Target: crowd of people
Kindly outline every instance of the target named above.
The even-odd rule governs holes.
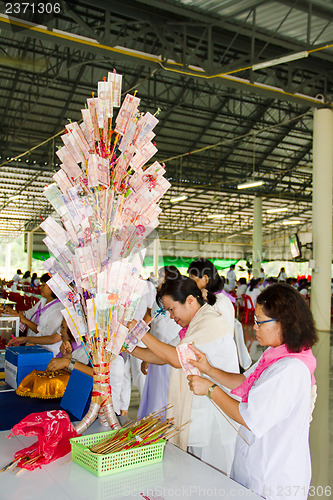
[[[313,319],[302,290],[308,289],[304,282],[297,291],[294,282],[288,282],[284,267],[275,279],[267,278],[262,268],[260,277],[247,280],[241,277],[237,282],[234,265],[227,273],[227,287],[212,261],[200,258],[191,263],[185,277],[173,265],[160,268],[155,288],[154,275],[145,280],[145,290],[131,326],[143,318],[147,323],[162,306],[165,314],[152,321],[150,330],[131,354],[123,351],[110,366],[110,379],[114,409],[119,416],[126,416],[130,405],[131,383],[137,388],[141,397],[138,416],[142,417],[165,406],[170,403],[166,416],[174,419],[175,425],[185,427],[173,439],[174,444],[228,475],[243,485],[267,499],[281,498],[280,492],[294,484],[300,485],[295,498],[307,498],[311,477],[311,467],[309,445],[309,426],[315,398],[315,385],[314,372],[316,364],[311,348],[317,340]],[[28,311],[21,312],[6,306],[2,312],[20,318],[21,335],[7,344],[39,344],[52,351],[54,356],[48,366],[48,370],[80,370],[92,376],[93,370],[82,347],[75,342],[61,314],[62,305],[47,284],[50,275],[44,274],[40,279],[40,301]],[[241,298],[249,294],[255,306],[254,329],[258,343],[266,348],[257,363],[247,362],[242,328],[235,317],[234,301]],[[193,372],[184,372],[179,352],[185,347],[191,349],[193,354],[191,362]],[[236,335],[239,324],[241,334]],[[22,274],[19,269],[16,278]]]

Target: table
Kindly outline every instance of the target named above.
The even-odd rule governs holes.
[[[6,500],[71,500],[107,500],[111,499],[122,500],[134,499],[139,500],[170,500],[188,498],[192,499],[213,498],[245,498],[258,499],[262,498],[243,487],[212,467],[207,465],[176,447],[167,443],[165,449],[163,461],[159,463],[109,475],[99,478],[72,461],[69,455],[32,472],[24,471],[17,476],[12,472],[1,472],[1,491],[5,493]],[[7,464],[13,456],[15,452],[31,444],[36,439],[19,436],[15,436],[8,440],[9,431],[2,431],[0,435],[0,468]],[[106,430],[96,421],[86,433],[99,432]]]
[[[0,304],[5,305],[16,305],[16,302],[12,301],[11,301],[8,299],[0,298]]]

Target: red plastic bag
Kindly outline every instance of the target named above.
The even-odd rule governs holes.
[[[44,412],[30,414],[13,427],[8,438],[14,435],[37,436],[38,441],[30,446],[15,453],[15,458],[22,456],[17,464],[19,467],[33,470],[51,462],[65,455],[71,451],[69,439],[78,435],[66,412],[62,410],[52,410]]]

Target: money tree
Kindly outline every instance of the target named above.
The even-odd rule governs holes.
[[[156,114],[139,112],[140,99],[135,95],[127,94],[121,104],[121,76],[114,71],[108,73],[108,77],[98,83],[97,98],[93,94],[82,111],[82,123],[70,122],[65,126],[65,133],[61,136],[63,144],[56,153],[61,162],[60,169],[53,177],[55,182],[45,188],[45,195],[55,210],[55,215],[47,218],[41,225],[46,234],[44,241],[52,256],[44,262],[44,267],[52,277],[47,283],[64,306],[62,313],[75,339],[81,342],[93,366],[93,388],[91,405],[87,413],[75,429],[81,434],[98,416],[103,423],[107,422],[112,429],[118,428],[119,424],[113,409],[109,375],[110,364],[124,348],[131,350],[149,328],[142,319],[130,332],[126,325],[130,322],[141,299],[144,283],[140,276],[144,255],[144,240],[157,226],[160,212],[159,201],[170,185],[164,175],[166,169],[156,161],[149,161],[158,150],[152,141],[155,135],[153,131],[158,122]],[[115,107],[119,109],[114,122],[113,115]]]

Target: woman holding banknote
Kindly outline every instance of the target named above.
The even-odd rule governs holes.
[[[202,373],[233,391],[231,392],[241,398],[241,402],[236,401],[218,387],[212,388],[211,381],[204,377],[189,375],[189,388],[197,395],[206,395],[210,389],[213,401],[229,416],[241,424],[237,438],[235,455],[231,477],[241,484],[269,500],[276,500],[289,497],[306,500],[311,480],[311,462],[309,444],[309,426],[316,395],[314,372],[316,365],[316,360],[312,353],[311,348],[318,339],[310,310],[298,291],[286,284],[278,283],[268,287],[258,296],[255,313],[255,328],[257,339],[260,345],[268,347],[257,363],[243,374],[236,375],[212,366],[207,362],[206,356],[194,348],[197,360],[192,362]]]
[[[27,311],[17,311],[9,307],[5,308],[4,312],[12,316],[18,316],[20,319],[20,330],[27,335],[10,340],[7,346],[23,344],[35,344],[42,345],[47,349],[53,352],[54,356],[58,355],[61,343],[60,328],[63,317],[61,311],[64,307],[51,290],[47,283],[50,278],[49,274],[45,273],[40,279],[40,292],[42,297],[38,303]]]
[[[171,344],[165,344],[148,333],[142,339],[148,349],[137,348],[131,353],[146,362],[157,364],[171,364],[168,401],[174,406],[168,411],[167,418],[174,418],[176,426],[180,426],[191,420],[190,424],[184,426],[183,430],[171,441],[181,448],[188,451],[205,462],[229,474],[234,456],[234,449],[237,432],[208,399],[196,396],[189,390],[185,371],[181,369],[182,346],[186,349],[186,345],[191,342],[204,352],[213,366],[223,366],[230,372],[239,373],[238,361],[235,343],[226,323],[222,316],[205,302],[200,291],[193,279],[181,276],[179,279],[165,281],[159,293],[159,299],[174,321],[183,329],[184,336],[181,341],[178,334]],[[180,346],[180,359],[175,345]]]

